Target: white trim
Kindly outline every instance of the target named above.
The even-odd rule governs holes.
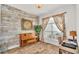
[[[12,49],[20,46],[21,45],[13,45],[15,46],[8,47],[8,49]]]

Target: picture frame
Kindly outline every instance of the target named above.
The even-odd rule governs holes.
[[[33,27],[32,21],[28,19],[22,19],[21,22],[21,29],[24,30],[31,30]]]

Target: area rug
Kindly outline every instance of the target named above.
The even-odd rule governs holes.
[[[42,42],[38,42],[33,44],[27,45],[24,47],[15,48],[7,51],[7,52],[4,53],[7,54],[59,54],[59,48],[57,46],[50,44]]]

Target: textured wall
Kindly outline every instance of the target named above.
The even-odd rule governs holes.
[[[0,6],[0,35],[1,33],[1,4]]]
[[[22,32],[21,27],[21,19],[23,18],[27,19],[27,18],[31,19],[33,22],[34,25],[36,22],[37,17],[33,15],[29,14],[18,9],[7,5],[2,4],[0,9],[2,9],[1,12],[2,10],[1,14],[1,18],[2,18],[0,22],[2,21],[2,34],[4,35],[1,35],[0,40],[4,40],[6,43],[4,44],[7,44],[6,48],[8,45],[8,49],[18,46],[19,46],[19,38],[18,34],[20,34]],[[32,29],[31,31],[33,31]],[[34,20],[32,20],[32,19],[33,19]]]

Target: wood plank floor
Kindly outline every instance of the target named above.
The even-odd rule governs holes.
[[[51,44],[40,42],[36,42],[38,43],[31,44],[24,47],[15,48],[10,50],[4,53],[7,54],[59,54],[59,48],[56,46]]]

